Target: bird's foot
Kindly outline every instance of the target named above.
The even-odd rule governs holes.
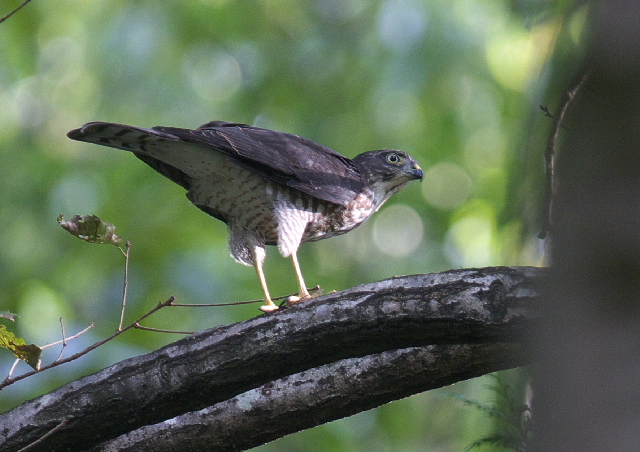
[[[284,299],[284,303],[288,304],[291,303],[295,303],[313,298],[314,298],[323,294],[323,291],[319,285],[307,291],[305,290],[306,293],[301,293],[297,295],[290,295]]]
[[[279,306],[271,302],[264,305],[259,308],[262,311],[267,313],[272,312],[277,310],[281,307],[285,307],[289,304],[294,304],[298,302],[314,298],[323,294],[323,290],[318,286],[317,286],[307,291],[306,295],[302,294],[279,297],[272,299],[277,301],[282,300]]]
[[[279,307],[272,302],[262,306],[261,305],[259,309],[264,312],[272,312],[279,309]]]

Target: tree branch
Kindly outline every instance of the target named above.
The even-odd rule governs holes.
[[[194,334],[147,355],[129,359],[28,402],[0,416],[0,451],[16,450],[35,441],[66,419],[69,425],[47,438],[34,450],[81,451],[130,432],[115,449],[105,445],[93,450],[140,450],[137,440],[149,446],[149,450],[202,450],[194,442],[199,433],[185,433],[201,424],[219,425],[220,446],[206,450],[238,450],[272,440],[287,433],[358,412],[407,395],[499,369],[518,366],[528,362],[522,351],[522,334],[536,316],[532,301],[538,297],[537,286],[545,270],[529,267],[506,267],[450,271],[438,274],[398,277],[309,300],[271,314],[263,315],[247,321]],[[176,434],[172,449],[160,449],[159,435],[174,435],[169,423],[152,425],[183,414],[178,423],[185,428]],[[282,416],[293,411],[302,413],[289,427]],[[250,439],[246,428],[254,421],[260,427]],[[221,411],[236,421],[222,421]],[[248,418],[265,410],[268,416]]]
[[[0,19],[0,23],[4,22],[16,13],[30,2],[32,0],[24,0],[22,4],[21,4],[9,13]]]
[[[308,428],[358,413],[404,397],[495,371],[529,363],[518,343],[496,343],[491,344],[445,345],[406,348],[363,357],[342,360],[274,381],[202,410],[185,414],[157,424],[144,427],[91,448],[89,452],[125,451],[170,452],[187,450],[191,452],[242,451]]]
[[[588,76],[587,72],[578,76],[572,83],[569,89],[564,92],[556,114],[552,115],[547,107],[540,106],[547,116],[553,118],[553,123],[544,153],[546,181],[545,194],[543,209],[544,215],[542,219],[542,223],[538,238],[544,239],[550,231],[552,226],[552,217],[553,203],[557,188],[557,183],[555,175],[555,165],[557,154],[557,150],[560,132],[564,125],[565,118],[569,107],[581,90]]]

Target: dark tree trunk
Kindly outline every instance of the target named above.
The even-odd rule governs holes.
[[[569,114],[565,144],[557,157],[558,193],[555,206],[552,251],[552,275],[548,289],[550,296],[545,298],[538,339],[540,364],[537,368],[534,390],[535,450],[541,452],[640,451],[640,228],[640,2],[612,0],[592,4],[594,22],[586,61],[587,79]]]

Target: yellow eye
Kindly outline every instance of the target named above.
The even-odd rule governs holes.
[[[387,162],[394,164],[400,163],[402,159],[399,155],[395,153],[390,153],[392,154],[388,154],[386,158]]]

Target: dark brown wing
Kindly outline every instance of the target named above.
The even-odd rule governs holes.
[[[85,124],[82,128],[68,132],[70,138],[134,152],[139,158],[170,179],[188,189],[189,177],[193,177],[193,168],[198,162],[189,161],[189,143],[204,145],[214,151],[231,157],[235,163],[277,183],[288,186],[320,199],[342,205],[354,199],[364,186],[363,180],[353,161],[325,146],[298,136],[250,126],[243,124],[213,121],[195,130],[167,127],[140,128],[118,124],[97,122]],[[171,163],[146,155],[147,150],[160,145],[165,148],[172,142],[183,143],[176,151],[183,153],[180,159],[173,158]]]
[[[212,121],[195,130],[166,127],[155,127],[151,130],[175,136],[185,141],[203,144],[234,158],[238,164],[257,173],[274,182],[294,188],[317,198],[343,205],[352,200],[362,190],[364,185],[359,171],[352,160],[325,146],[300,136],[254,127],[248,125],[221,121]]]

